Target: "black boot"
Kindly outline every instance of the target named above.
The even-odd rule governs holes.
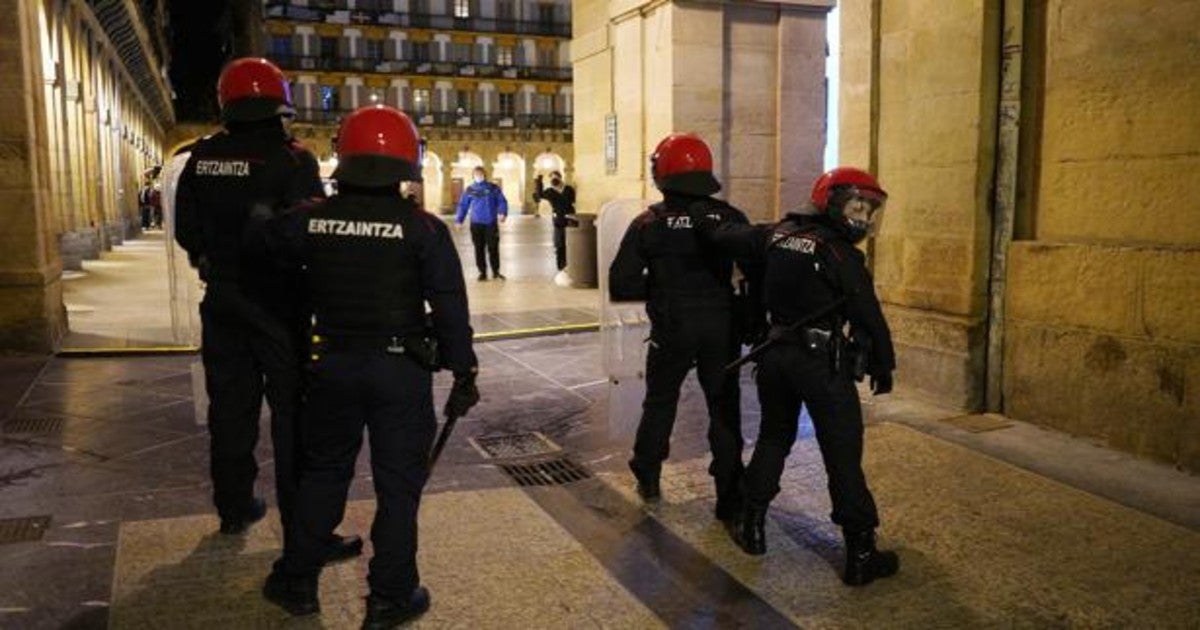
[[[732,491],[724,493],[718,492],[717,498],[715,506],[715,518],[720,521],[725,522],[736,521],[740,516],[744,508],[745,503],[740,491]]]
[[[765,519],[768,508],[746,504],[737,518],[725,522],[727,530],[735,543],[746,553],[752,555],[762,555],[766,553],[765,529]]]
[[[430,608],[430,598],[428,590],[422,586],[418,586],[412,593],[406,602],[400,603],[373,595],[368,596],[366,614],[362,626],[362,630],[388,630],[413,619],[425,613]]]
[[[243,533],[254,523],[260,520],[266,515],[267,509],[266,503],[263,499],[256,497],[252,499],[251,503],[241,514],[228,518],[222,518],[219,530],[221,534],[230,535],[235,535]]]
[[[327,548],[325,560],[327,564],[356,557],[362,554],[363,544],[363,540],[358,536],[342,536],[334,534],[332,537]]]
[[[661,492],[659,479],[660,475],[660,471],[650,471],[641,466],[636,460],[631,459],[628,463],[630,469],[633,473],[637,481],[637,490],[639,495],[645,501],[657,501],[661,496]]]
[[[294,616],[302,616],[316,613],[320,610],[317,592],[317,581],[315,577],[307,578],[290,577],[274,571],[268,577],[262,589],[263,596],[268,600],[278,605]]]
[[[846,550],[846,563],[843,581],[846,585],[859,586],[868,584],[877,578],[887,577],[895,574],[900,566],[897,554],[891,551],[876,550],[874,530],[866,530],[859,532],[844,531]]]

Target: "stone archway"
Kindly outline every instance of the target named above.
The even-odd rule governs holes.
[[[499,154],[493,166],[491,179],[497,182],[500,186],[508,204],[510,213],[515,214],[524,212],[526,161],[521,155],[508,151]]]
[[[548,178],[550,174],[555,171],[565,174],[566,168],[566,161],[559,154],[547,151],[538,155],[534,160],[534,176],[541,175]]]
[[[533,177],[542,176],[544,185],[549,187],[551,173],[556,172],[562,173],[565,178],[566,168],[566,161],[558,154],[548,150],[541,153],[534,158],[533,167]],[[539,201],[535,212],[539,214],[543,212],[548,213],[552,212],[547,201]]]
[[[443,161],[437,154],[431,151],[427,151],[422,162],[423,194],[423,203],[426,211],[436,213],[441,212],[444,197],[443,190],[444,180]]]
[[[471,183],[472,175],[474,168],[484,166],[484,161],[478,154],[471,151],[464,150],[459,152],[456,160],[451,165],[450,193],[452,206],[457,206],[460,196],[467,186]]]

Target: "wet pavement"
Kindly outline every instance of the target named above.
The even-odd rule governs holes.
[[[980,433],[943,420],[962,414],[900,395],[868,400],[866,467],[883,517],[881,543],[900,552],[901,574],[862,589],[848,589],[839,582],[841,539],[829,520],[824,474],[810,426],[800,433],[769,521],[769,554],[758,559],[740,553],[713,519],[702,396],[692,378],[685,385],[661,504],[642,506],[624,465],[631,437],[607,425],[607,387],[600,366],[600,336],[588,333],[480,343],[482,403],[459,426],[431,480],[422,511],[421,570],[435,605],[418,627],[544,628],[1031,627],[1196,627],[1200,614],[1200,480],[1019,423]],[[353,627],[361,617],[366,559],[340,564],[322,575],[322,617],[297,621],[262,601],[257,591],[280,547],[277,521],[269,517],[243,538],[219,537],[209,503],[206,429],[197,423],[191,377],[193,356],[70,359],[0,357],[0,518],[49,517],[48,527],[23,531],[30,540],[0,544],[0,628],[252,627]],[[570,459],[588,478],[558,485],[522,486],[504,468],[552,457]],[[375,506],[366,452],[358,464],[343,532],[366,533]],[[489,457],[499,436],[529,453],[531,443],[546,452],[515,459]],[[756,399],[745,379],[744,425],[750,443],[756,434]],[[439,374],[436,398],[444,399],[450,383]],[[258,456],[265,471],[272,454],[264,442]],[[273,496],[267,474],[259,483],[263,496]],[[530,432],[543,436],[515,443],[512,435]],[[1072,471],[1049,459],[1084,462]],[[22,532],[0,520],[0,532]]]

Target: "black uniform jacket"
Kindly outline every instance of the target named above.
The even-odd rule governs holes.
[[[841,321],[848,321],[854,334],[867,334],[872,341],[871,364],[874,369],[895,370],[895,357],[889,329],[874,290],[872,278],[865,265],[865,256],[821,216],[790,214],[778,224],[753,226],[708,220],[703,206],[697,205],[690,210],[697,221],[699,233],[729,255],[763,261],[764,302],[772,323],[785,325],[802,319],[826,307],[840,297],[846,298],[837,317],[825,322],[814,322],[813,327],[835,326]]]
[[[313,155],[285,133],[280,125],[276,123],[232,133],[224,131],[199,141],[191,148],[191,155],[180,178],[175,200],[176,226],[175,238],[206,281],[239,284],[243,295],[264,305],[293,304],[298,296],[300,279],[294,270],[278,264],[255,239],[251,215],[270,216],[305,199],[323,196],[317,162]]]
[[[733,259],[711,244],[700,239],[693,228],[693,219],[687,214],[687,205],[697,199],[669,196],[663,202],[654,205],[634,219],[627,230],[609,270],[609,294],[613,301],[647,300],[652,323],[659,324],[664,316],[673,319],[686,312],[716,308],[728,309],[731,303]],[[707,218],[719,225],[747,225],[747,219],[741,211],[717,200],[705,199]]]
[[[327,200],[298,206],[267,227],[271,250],[281,252],[306,270],[308,292],[315,318],[315,333],[331,336],[405,336],[426,334],[428,320],[437,339],[443,365],[457,373],[469,371],[478,364],[473,350],[467,298],[460,259],[445,223],[417,207],[412,201],[401,197],[397,189],[356,189],[342,185],[339,194]],[[430,311],[427,321],[426,303]]]
[[[535,201],[546,200],[551,206],[553,214],[553,226],[558,227],[566,227],[569,222],[568,216],[575,214],[575,200],[576,196],[575,189],[568,184],[560,191],[552,187],[544,187],[540,180],[535,182],[535,191],[533,196]]]

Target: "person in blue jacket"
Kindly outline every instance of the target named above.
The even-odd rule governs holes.
[[[456,223],[461,226],[469,213],[471,236],[474,247],[476,264],[479,272],[478,280],[483,281],[487,280],[487,263],[490,262],[493,278],[502,280],[506,278],[500,271],[499,236],[499,224],[506,220],[508,211],[507,202],[499,186],[486,180],[485,170],[481,167],[476,167],[473,172],[473,183],[463,192],[457,208]]]

